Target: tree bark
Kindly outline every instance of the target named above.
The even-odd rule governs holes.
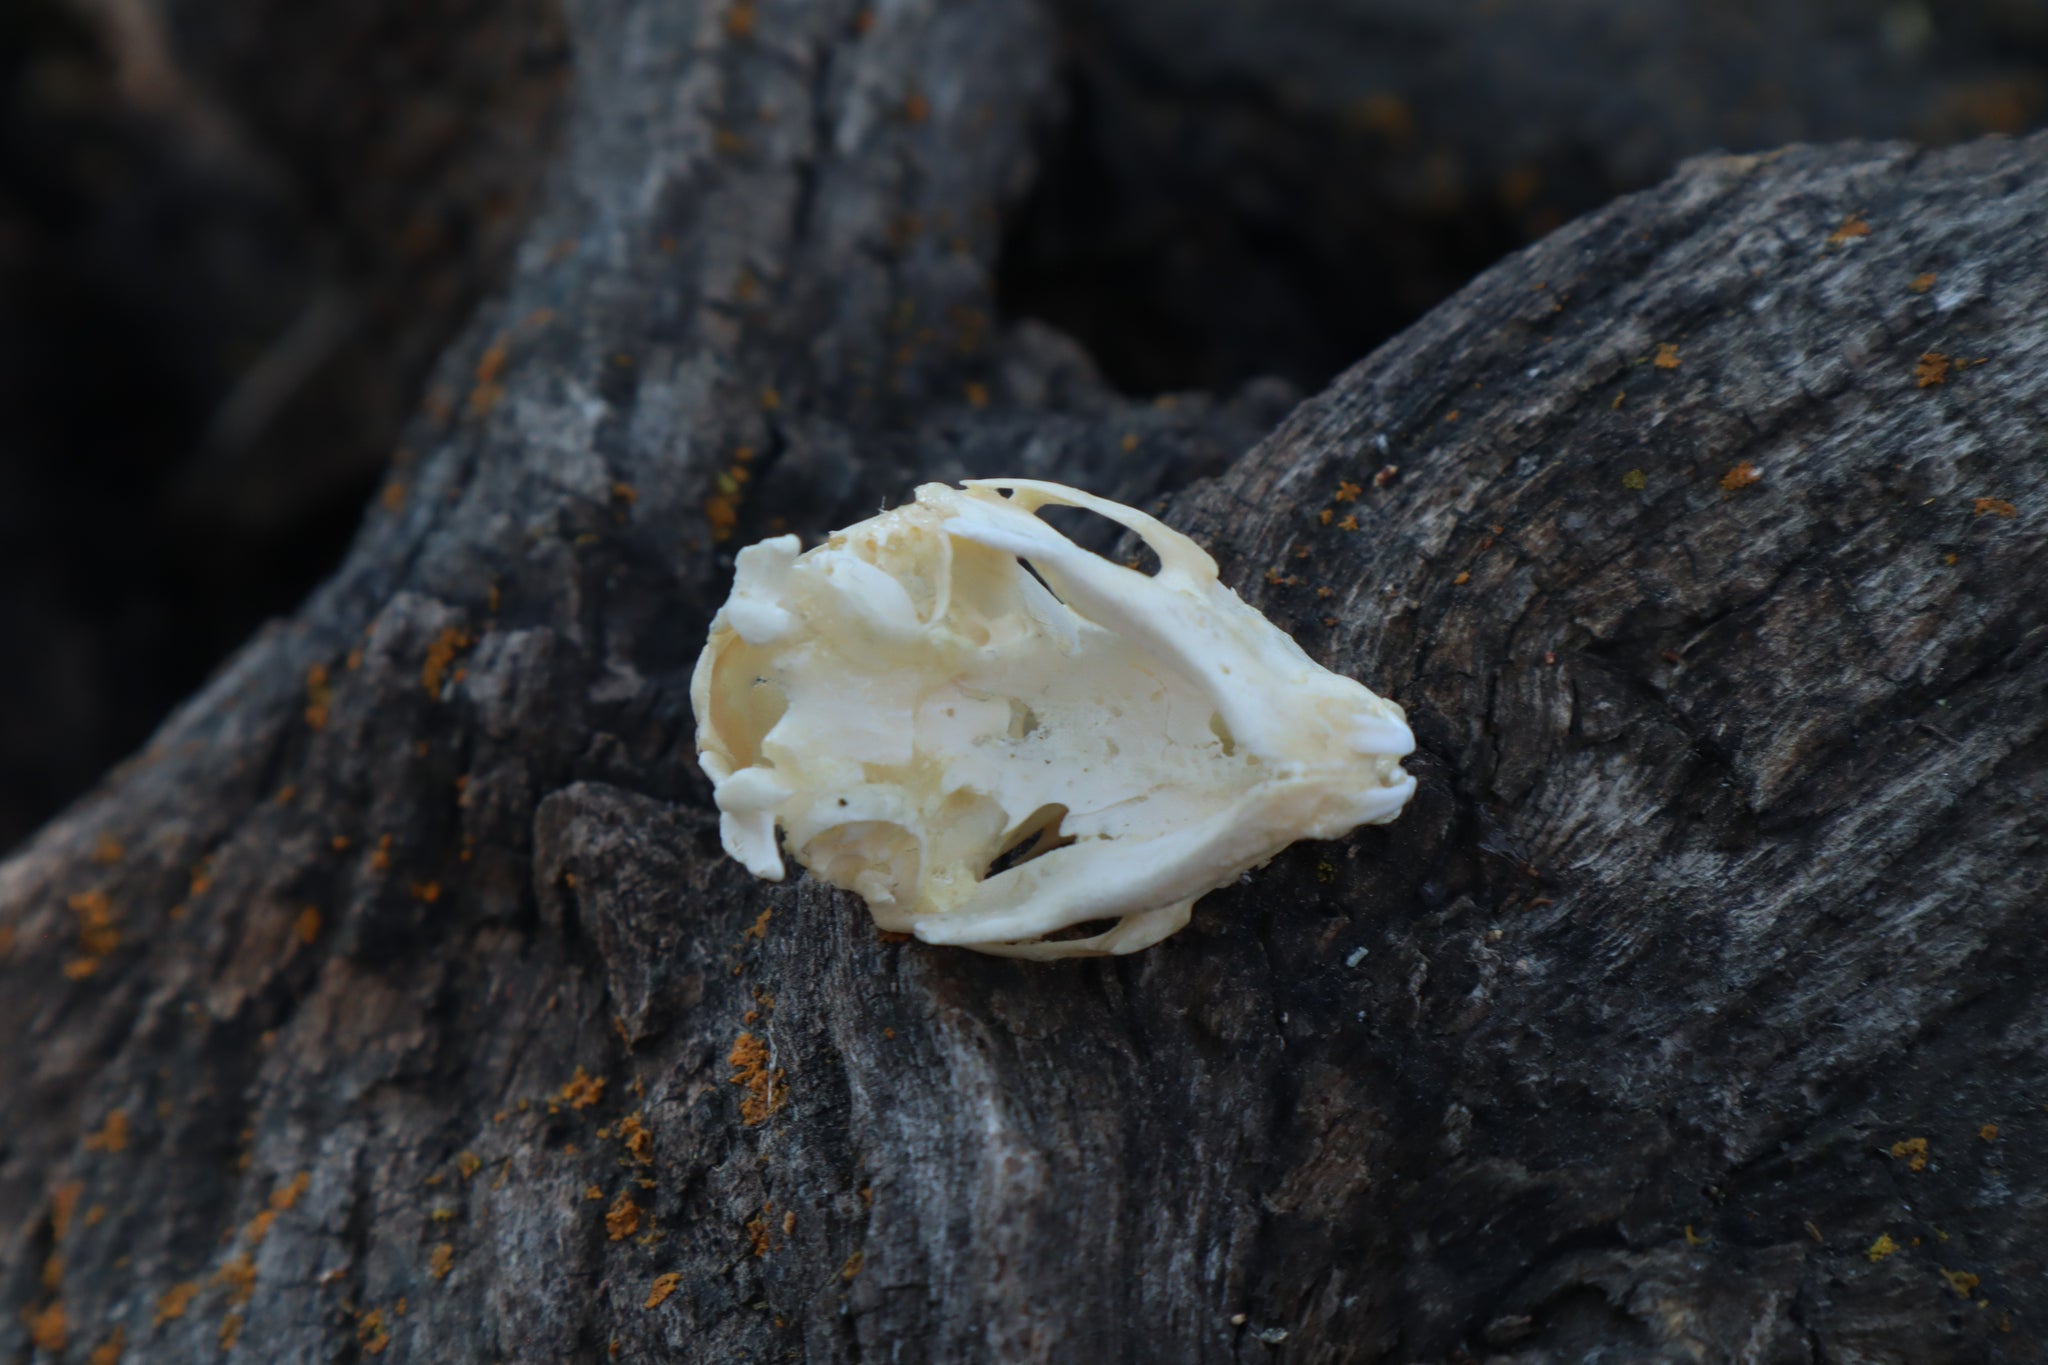
[[[134,758],[0,868],[0,1349],[9,1359],[196,1358],[458,1360],[2034,1360],[2042,1353],[2048,1220],[2048,947],[2029,929],[2048,876],[2048,552],[2038,466],[2048,435],[2048,137],[1932,152],[1875,144],[1702,161],[1511,258],[1286,417],[1282,386],[1148,404],[1119,397],[1057,332],[994,321],[997,228],[1031,176],[1034,129],[1057,104],[1053,32],[1022,0],[704,8],[576,0],[566,150],[508,283],[456,347],[345,567],[292,618],[255,639]],[[786,527],[814,536],[930,479],[995,473],[1059,478],[1151,507],[1213,548],[1229,580],[1319,657],[1410,708],[1422,790],[1397,825],[1286,852],[1160,947],[1124,960],[1033,966],[878,938],[858,902],[804,880],[759,884],[722,856],[691,744],[687,676],[739,544]]]

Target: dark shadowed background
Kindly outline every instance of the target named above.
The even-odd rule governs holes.
[[[366,501],[404,475],[395,433],[411,411],[461,400],[425,387],[432,359],[503,270],[544,176],[569,57],[551,0],[13,0],[0,8],[0,717],[0,853],[89,786],[265,618],[290,608],[340,558]],[[1941,143],[2048,122],[2048,4],[2027,0],[1071,0],[1055,6],[1065,34],[1065,113],[1043,129],[1039,174],[1004,229],[1003,306],[1070,332],[1128,394],[1232,388],[1266,375],[1308,391],[1424,312],[1493,259],[1699,153],[1868,136]]]

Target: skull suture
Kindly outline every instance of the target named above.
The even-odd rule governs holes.
[[[715,785],[725,849],[758,876],[779,881],[778,824],[792,856],[820,880],[862,895],[879,926],[992,954],[1038,958],[1131,953],[1183,928],[1195,900],[1302,838],[1327,838],[1397,817],[1416,785],[1398,763],[1414,746],[1400,707],[1318,665],[1289,637],[1219,582],[1215,562],[1190,539],[1137,510],[1049,482],[992,479],[919,487],[916,502],[849,527],[805,554],[791,535],[741,550],[732,595],[715,619],[691,684],[701,763]],[[1122,567],[1076,545],[1035,515],[1046,504],[1087,508],[1136,532],[1160,559],[1156,575]],[[1048,938],[1072,926],[1109,919],[1115,926],[1088,937]]]

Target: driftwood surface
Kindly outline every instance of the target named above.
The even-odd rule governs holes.
[[[564,147],[507,281],[440,365],[448,403],[419,418],[343,569],[293,616],[255,638],[128,763],[0,867],[0,1347],[8,1359],[413,1359],[2023,1361],[2048,1350],[2048,946],[2035,927],[2048,867],[2048,562],[2040,461],[2048,442],[2048,138],[1984,140],[1938,153],[1879,143],[1703,160],[1512,257],[1291,413],[1279,384],[1158,403],[1121,398],[1057,331],[998,321],[991,282],[1004,212],[1031,182],[1035,125],[1059,101],[1051,21],[1020,0],[719,10],[576,0]],[[1031,966],[878,938],[857,902],[801,879],[770,887],[723,859],[692,750],[686,678],[738,544],[784,527],[816,535],[932,479],[993,472],[1058,478],[1161,509],[1316,656],[1410,708],[1422,790],[1398,825],[1291,851],[1200,905],[1189,931],[1129,960]]]
[[[266,619],[292,611],[341,558],[419,403],[459,403],[460,385],[428,385],[430,367],[504,275],[560,150],[565,90],[587,106],[673,108],[673,94],[614,79],[578,82],[590,23],[546,0],[14,0],[0,14],[0,563],[0,638],[33,642],[32,667],[0,669],[0,851],[9,851],[128,754]],[[995,317],[1045,320],[1080,342],[1104,377],[1126,393],[1230,391],[1263,376],[1312,392],[1503,255],[1706,152],[1869,137],[1939,144],[2048,124],[2048,9],[2031,0],[1573,0],[1045,0],[1025,60],[1052,67],[1033,91],[1034,161],[1022,193],[999,202],[1001,249],[969,248],[994,279]],[[670,60],[723,63],[756,34],[787,33],[809,0],[710,0],[704,20],[665,25],[688,49],[643,48],[651,82]],[[766,102],[679,113],[741,137],[779,113]],[[660,163],[613,155],[596,174],[632,186]],[[915,162],[973,154],[969,144],[915,147]],[[858,10],[842,9],[833,42],[860,41]],[[805,18],[797,42],[827,36]]]

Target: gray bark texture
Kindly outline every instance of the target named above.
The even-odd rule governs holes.
[[[2048,947],[2037,921],[2048,878],[2048,136],[1935,151],[1872,143],[1699,160],[1505,261],[1296,409],[1284,384],[1146,403],[1121,397],[1058,331],[999,320],[991,284],[1004,215],[1032,182],[1036,130],[1060,102],[1053,20],[1023,0],[708,7],[572,0],[563,145],[506,280],[451,350],[345,565],[294,615],[255,638],[134,757],[0,869],[0,1358],[55,1360],[1728,1361],[2030,1361],[2048,1350]],[[815,536],[933,479],[996,473],[1058,478],[1161,511],[1318,659],[1402,701],[1417,728],[1419,795],[1398,824],[1295,849],[1201,904],[1187,932],[1131,959],[1037,966],[881,939],[857,901],[806,880],[760,884],[723,857],[693,748],[686,681],[739,544],[785,528]]]

